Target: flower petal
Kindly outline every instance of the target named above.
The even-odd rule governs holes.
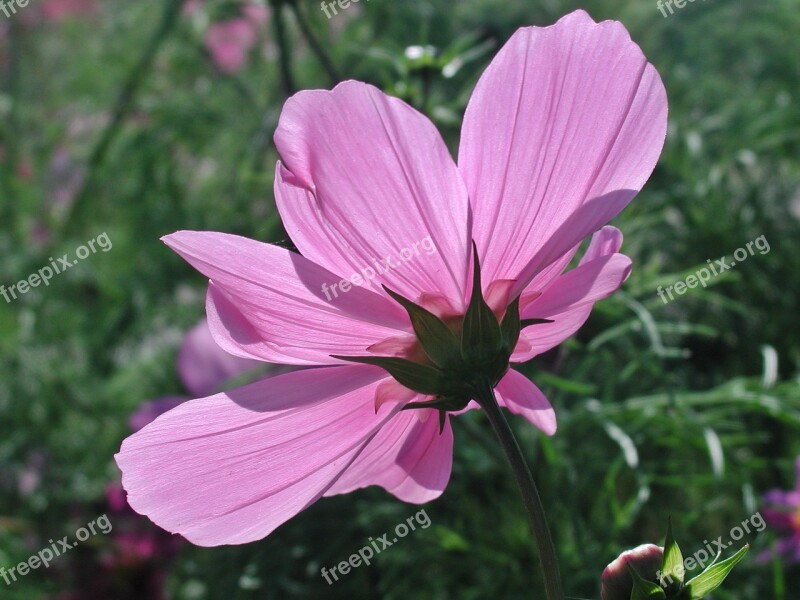
[[[407,316],[402,309],[388,298],[355,286],[334,301],[328,301],[330,285],[336,282],[336,276],[301,256],[285,249],[237,236],[219,233],[182,231],[165,237],[164,242],[213,282],[209,289],[209,325],[216,341],[224,350],[238,356],[288,364],[329,364],[338,362],[331,354],[363,353],[373,343],[411,329]]]
[[[526,377],[517,371],[510,369],[497,385],[495,389],[498,399],[498,403],[513,413],[524,417],[547,435],[552,436],[556,431],[556,415],[549,401],[537,386]]]
[[[583,259],[578,267],[557,278],[540,295],[521,310],[522,319],[539,318],[551,319],[555,322],[533,325],[523,330],[520,337],[530,344],[530,349],[522,354],[513,354],[512,361],[523,362],[556,346],[577,331],[588,319],[595,302],[607,297],[616,291],[628,277],[631,267],[631,261],[627,256],[615,253],[592,258],[601,252],[617,248],[616,241],[607,237],[614,237],[613,232],[597,233],[584,258],[591,258],[586,263]]]
[[[379,485],[403,501],[418,504],[424,503],[439,497],[449,481],[452,467],[453,443],[453,432],[448,418],[440,435],[438,413],[429,409],[422,409],[434,414],[422,421],[418,410],[402,411],[391,419],[367,445],[362,453],[328,491],[325,496],[345,493],[372,485]]]
[[[468,199],[459,172],[436,128],[427,118],[397,98],[387,96],[373,86],[349,80],[330,91],[316,90],[297,93],[285,104],[274,139],[286,168],[278,167],[275,186],[276,201],[287,231],[302,254],[342,277],[360,274],[389,258],[391,262],[366,282],[374,287],[384,284],[412,300],[423,292],[441,292],[461,306],[464,296],[469,252]]]
[[[197,545],[240,544],[260,539],[321,497],[378,431],[398,411],[402,404],[387,405],[376,415],[374,407],[375,390],[386,373],[372,366],[355,365],[312,369],[273,377],[221,394],[184,403],[125,440],[115,458],[123,474],[122,479],[131,507],[168,531],[179,533]]]
[[[667,95],[657,73],[619,22],[596,23],[583,11],[576,11],[549,28],[530,27],[518,30],[498,54],[478,82],[464,117],[458,165],[466,183],[473,211],[473,236],[482,252],[481,265],[487,282],[497,279],[518,279],[520,292],[534,276],[616,215],[639,191],[652,172],[662,148],[666,132]],[[564,227],[578,208],[595,199],[602,201]],[[554,239],[547,251],[530,264],[542,241]],[[504,240],[514,240],[511,249]]]

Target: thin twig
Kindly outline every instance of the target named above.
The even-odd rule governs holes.
[[[284,94],[288,97],[294,94],[296,90],[291,72],[290,51],[289,45],[286,33],[285,18],[283,11],[284,0],[272,0],[273,12],[273,16],[272,20],[278,49],[278,59],[281,76],[281,83]]]
[[[318,58],[331,81],[331,85],[334,86],[342,80],[339,73],[325,49],[315,35],[308,22],[297,4],[296,0],[288,0],[289,5],[293,12],[302,33],[310,45],[311,49]]]
[[[152,35],[141,56],[128,75],[119,93],[111,111],[111,117],[100,138],[90,155],[87,164],[87,175],[82,188],[75,199],[71,210],[73,214],[83,202],[87,191],[96,169],[104,160],[108,150],[120,132],[124,120],[130,110],[136,95],[142,84],[159,50],[178,20],[184,0],[169,0],[163,11],[159,25]],[[74,215],[68,215],[68,219]]]

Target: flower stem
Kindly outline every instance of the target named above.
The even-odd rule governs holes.
[[[557,556],[539,494],[531,472],[509,425],[498,405],[491,385],[487,380],[479,389],[476,400],[484,410],[509,462],[522,496],[529,523],[537,548],[545,585],[546,596],[548,600],[564,600]]]

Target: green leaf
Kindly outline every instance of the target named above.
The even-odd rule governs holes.
[[[404,307],[408,313],[417,338],[426,354],[435,365],[444,368],[457,363],[460,359],[460,344],[458,339],[446,324],[437,316],[386,287],[383,285],[384,290],[396,301]]]
[[[511,354],[518,341],[521,329],[519,314],[519,296],[508,306],[501,324],[501,331],[504,348],[509,355]]]
[[[666,599],[667,597],[663,589],[657,583],[648,581],[644,579],[628,564],[628,569],[633,579],[633,587],[631,595],[631,600],[641,600]]]
[[[666,587],[668,591],[679,591],[683,586],[685,570],[684,566],[683,557],[679,547],[674,538],[672,529],[671,518],[669,518],[668,527],[664,548],[664,554],[661,571],[661,582],[667,581]]]
[[[405,359],[392,357],[353,356],[330,355],[334,358],[351,362],[373,365],[383,368],[396,380],[402,385],[421,394],[438,395],[443,389],[444,375],[437,369],[427,365],[416,363]]]
[[[700,574],[688,582],[686,586],[689,596],[691,600],[699,600],[719,587],[737,563],[741,561],[749,549],[749,544],[741,549],[733,556],[723,561],[713,564]]]
[[[481,274],[477,248],[473,240],[473,260],[474,264],[472,293],[469,306],[464,317],[461,344],[461,352],[463,357],[468,360],[472,359],[479,362],[491,359],[501,347],[502,342],[500,326],[493,312],[484,299],[482,293]]]

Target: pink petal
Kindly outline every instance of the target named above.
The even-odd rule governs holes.
[[[439,434],[439,421],[437,412],[425,409],[433,415],[422,421],[418,410],[404,411],[393,417],[366,446],[364,450],[333,486],[326,492],[326,496],[341,494],[372,485],[379,485],[404,502],[420,504],[439,497],[449,481],[452,466],[453,434],[448,418],[443,433]]]
[[[364,283],[378,289],[381,283],[414,300],[421,292],[440,292],[462,307],[469,250],[468,201],[463,182],[443,140],[431,122],[404,102],[387,96],[370,85],[348,80],[331,91],[309,91],[297,93],[285,104],[274,139],[286,167],[278,167],[274,192],[286,230],[303,255],[345,278],[374,267],[374,262],[390,258],[393,266]],[[422,242],[435,250],[423,249]]]
[[[473,236],[482,254],[481,263],[487,283],[496,279],[519,279],[519,292],[543,269],[576,246],[579,241],[612,219],[634,196],[650,176],[662,148],[666,132],[667,95],[657,73],[619,22],[596,23],[583,11],[575,11],[552,26],[523,28],[515,33],[482,76],[475,89],[464,118],[458,165],[466,182],[473,211]],[[590,211],[570,219],[579,208],[598,198]],[[543,241],[547,241],[548,250],[535,257]]]
[[[417,395],[417,393],[403,386],[392,378],[388,378],[381,383],[376,390],[375,401],[375,412],[377,413],[382,405],[388,402],[394,403],[398,402],[405,404],[413,400]]]
[[[499,404],[505,407],[510,411],[525,418],[547,435],[552,436],[556,431],[556,417],[555,412],[545,395],[540,391],[538,387],[525,376],[511,368],[495,388]]]
[[[225,351],[238,356],[288,364],[328,364],[337,362],[330,354],[363,354],[368,346],[410,327],[407,316],[400,306],[386,297],[355,287],[334,302],[326,300],[323,285],[328,286],[337,281],[337,277],[303,257],[285,249],[237,236],[219,233],[182,231],[165,237],[164,242],[202,273],[213,280],[209,289],[208,316],[210,328],[215,340]]]
[[[228,380],[254,369],[261,363],[234,356],[222,350],[216,343],[213,338],[206,319],[204,319],[187,333],[181,346],[178,358],[178,372],[185,387],[194,396],[205,396],[216,390]]]
[[[601,257],[619,252],[623,242],[623,236],[620,230],[612,226],[605,226],[593,235],[592,239],[589,246],[580,261],[581,265]]]
[[[184,403],[125,440],[115,458],[123,474],[122,479],[131,507],[168,531],[179,533],[197,545],[240,544],[260,539],[321,497],[380,429],[402,405],[385,406],[376,416],[374,408],[375,389],[386,373],[372,366],[355,365],[312,369],[273,377],[226,393]]]
[[[621,239],[612,227],[597,233],[579,266],[556,279],[534,300],[521,309],[521,318],[550,318],[554,323],[537,324],[523,330],[520,337],[530,344],[530,350],[512,356],[512,361],[523,362],[556,346],[577,331],[588,319],[595,302],[607,297],[616,291],[628,277],[631,267],[630,258],[618,253],[600,255],[601,252],[618,249]]]

